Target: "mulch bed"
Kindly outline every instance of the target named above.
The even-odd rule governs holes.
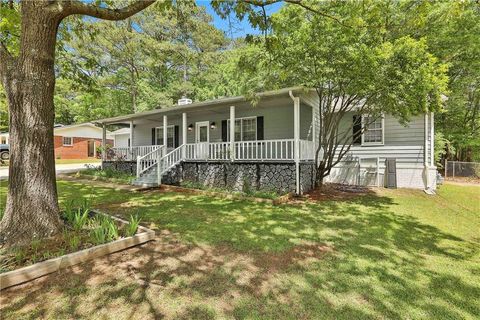
[[[321,201],[329,201],[333,200],[338,201],[347,200],[358,197],[362,196],[376,194],[371,188],[363,186],[358,186],[338,184],[328,183],[330,184],[325,184],[321,190],[313,190],[309,192],[304,195],[304,200]]]

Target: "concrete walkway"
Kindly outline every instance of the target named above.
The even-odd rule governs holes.
[[[54,167],[56,167],[56,172],[57,176],[59,174],[75,172],[86,169],[86,164],[90,165],[90,166],[94,165],[96,166],[100,164],[92,163],[76,163],[74,164],[58,164]],[[0,167],[0,180],[4,180],[8,179],[8,173],[9,175],[8,169],[10,168],[6,167]]]

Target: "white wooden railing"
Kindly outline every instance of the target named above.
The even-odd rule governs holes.
[[[276,161],[281,160],[294,160],[294,139],[279,139],[277,140],[240,141],[234,143],[235,160],[261,161],[268,160]],[[190,160],[231,160],[230,143],[228,142],[217,142],[213,143],[185,144],[185,159]],[[307,149],[309,153],[312,147],[311,141],[306,141],[310,143],[304,145]],[[304,154],[307,155],[307,150]],[[311,158],[310,153],[308,154]]]
[[[117,147],[111,148],[111,149],[113,153],[113,158],[118,160],[118,159],[126,161],[131,161],[136,160],[139,156],[142,157],[148,154],[161,147],[163,146],[156,145],[152,145],[150,146],[145,146],[123,147]]]
[[[315,154],[316,150],[314,141],[304,140],[300,140],[300,159],[303,160],[314,160],[315,158]]]
[[[251,141],[247,141],[235,142],[235,159],[242,160],[294,160],[294,139],[282,139],[280,140],[271,140]]]
[[[166,171],[174,166],[178,163],[184,159],[183,151],[186,145],[182,145],[163,156],[158,163],[158,172],[160,176]]]
[[[156,146],[157,148],[150,152],[142,156],[138,156],[137,159],[137,177],[140,177],[141,174],[151,168],[157,164],[159,159],[160,159],[164,156],[165,152],[165,147],[163,146]]]
[[[185,144],[169,152],[162,146],[150,146],[152,151],[137,157],[137,177],[154,166],[158,164],[158,173],[160,176],[178,163],[183,160],[232,160],[229,142],[215,142],[213,143],[203,143]],[[240,141],[234,143],[234,156],[233,160],[246,161],[290,161],[295,160],[295,144],[294,139],[280,139],[276,140]],[[301,140],[299,142],[300,150],[299,154],[300,160],[313,160],[315,157],[315,144],[313,141]],[[139,150],[148,150],[143,147]],[[126,148],[116,148],[119,149],[128,149]]]

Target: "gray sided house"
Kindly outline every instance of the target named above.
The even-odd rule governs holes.
[[[192,103],[187,99],[182,99],[173,107],[99,120],[105,131],[107,125],[120,124],[128,126],[128,146],[116,146],[102,154],[102,166],[131,172],[137,176],[135,184],[155,187],[160,184],[178,184],[184,181],[200,183],[206,186],[224,188],[240,191],[246,189],[301,193],[311,190],[314,184],[318,128],[318,107],[315,92],[297,87],[261,93],[255,107],[242,96]],[[406,128],[388,114],[370,125],[363,135],[352,138],[353,145],[347,157],[333,169],[327,181],[347,184],[417,188],[435,188],[436,169],[433,164],[433,115],[415,117]],[[344,117],[340,125],[348,128],[353,122],[361,126],[362,117],[353,113]]]

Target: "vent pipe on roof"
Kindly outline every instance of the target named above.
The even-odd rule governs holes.
[[[192,100],[184,96],[182,98],[178,100],[178,105],[185,105],[192,104]]]

